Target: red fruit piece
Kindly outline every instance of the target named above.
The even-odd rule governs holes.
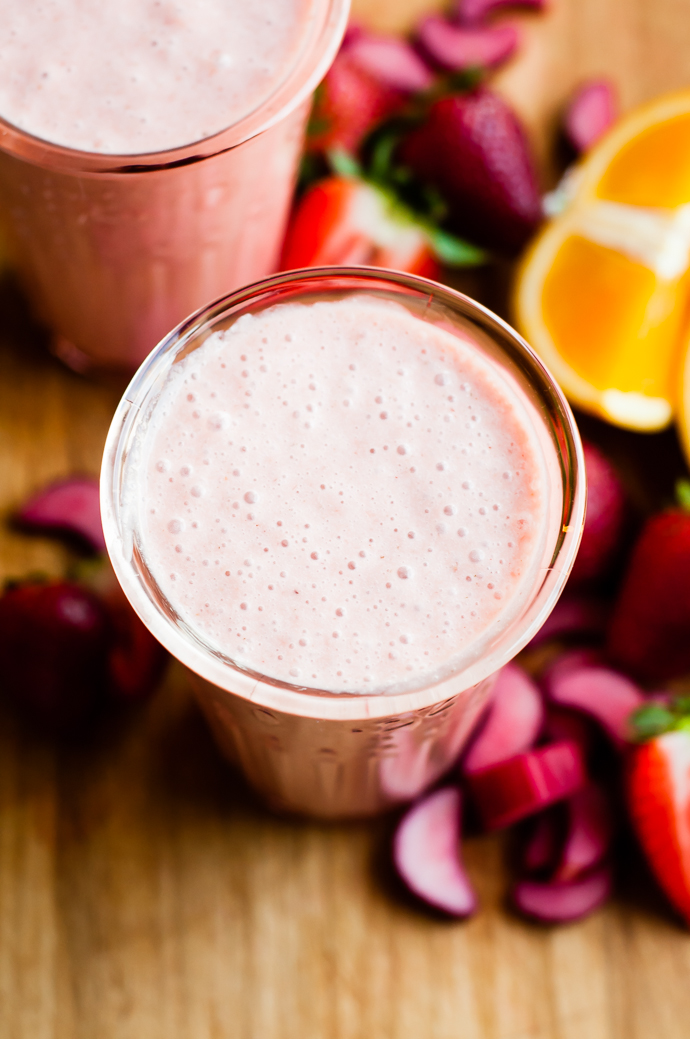
[[[496,12],[506,8],[525,8],[540,12],[544,10],[546,6],[545,0],[458,0],[455,16],[458,21],[465,24],[475,24],[483,22]]]
[[[509,253],[518,251],[534,231],[541,217],[541,203],[534,168],[523,129],[515,113],[499,95],[484,87],[468,93],[444,98],[432,105],[425,122],[410,133],[400,146],[399,158],[422,182],[438,189],[449,208],[449,220],[456,232],[475,243]]]
[[[65,532],[77,536],[84,541],[96,552],[105,551],[105,542],[102,529],[100,510],[99,485],[97,479],[86,477],[73,477],[52,484],[31,498],[20,510],[18,518],[23,525],[34,530],[50,532],[54,531]]]
[[[432,906],[454,916],[463,917],[472,914],[477,908],[477,898],[464,869],[460,853],[461,795],[456,787],[447,787],[431,793],[409,809],[398,825],[393,842],[394,863],[401,878],[413,893]]]
[[[629,809],[636,832],[649,863],[659,883],[672,903],[690,926],[690,734],[686,731],[678,730],[665,733],[636,748],[630,760],[627,778],[627,792]]]
[[[631,558],[614,607],[608,642],[610,656],[625,668],[643,679],[652,681],[669,679],[690,671],[690,513],[680,508],[669,510],[654,516],[645,524],[632,552]]]
[[[22,713],[35,722],[49,728],[64,731],[84,720],[103,695],[106,684],[106,658],[109,635],[107,616],[98,597],[79,586],[65,581],[46,584],[26,584],[10,588],[0,599],[0,671],[3,688]]]
[[[407,96],[404,92],[377,78],[361,66],[347,51],[343,50],[336,58],[326,77],[316,92],[308,133],[307,150],[312,151],[327,151],[336,147],[355,154],[361,142],[373,126],[387,118],[402,106]]]
[[[546,694],[551,701],[561,706],[582,711],[597,721],[620,749],[634,737],[630,723],[630,715],[645,702],[645,697],[637,685],[624,675],[606,667],[582,667],[546,673],[544,684]]]
[[[396,269],[432,278],[438,275],[439,269],[431,251],[425,229],[414,222],[396,219],[394,210],[386,195],[368,183],[342,177],[332,177],[316,184],[305,193],[293,214],[284,243],[281,264],[283,270],[324,265],[369,265]]]
[[[112,632],[107,661],[110,691],[116,698],[130,702],[141,699],[153,691],[160,681],[169,658],[167,652],[146,627],[132,608],[119,588],[111,593],[106,600],[111,624]]]
[[[406,93],[413,93],[427,90],[432,86],[434,77],[428,66],[409,44],[399,37],[376,35],[360,31],[349,45],[346,52],[348,58],[356,63],[359,68],[373,77],[380,83]]]
[[[549,739],[556,741],[571,740],[579,744],[584,756],[589,752],[593,740],[590,720],[577,711],[558,708],[551,705],[546,712],[545,733]]]
[[[602,635],[605,629],[607,619],[607,607],[603,601],[593,597],[567,593],[558,602],[541,628],[529,643],[531,648],[543,643],[552,638],[567,636]]]
[[[467,782],[486,829],[496,829],[510,825],[572,795],[583,786],[586,780],[584,761],[579,746],[571,741],[562,741],[544,746],[468,775]]]
[[[545,811],[535,818],[533,828],[524,848],[522,859],[522,863],[526,872],[532,874],[545,872],[553,867],[557,859],[562,841],[562,827],[558,812],[560,805]]]
[[[570,579],[570,584],[581,584],[604,576],[614,560],[619,547],[626,517],[626,499],[621,483],[613,467],[599,450],[591,443],[583,442],[588,494],[586,517],[582,540]]]
[[[586,151],[593,146],[614,123],[618,117],[619,109],[617,93],[612,82],[603,78],[582,84],[578,89],[568,105],[564,117],[564,132],[568,141],[578,154]]]
[[[516,50],[519,39],[517,30],[512,26],[503,26],[496,28],[466,28],[455,25],[443,17],[432,15],[422,20],[417,28],[416,37],[421,50],[440,68],[450,71],[462,71],[473,68],[493,68],[508,59]]]
[[[567,923],[587,916],[605,902],[610,895],[612,885],[611,870],[607,867],[603,867],[588,875],[568,883],[525,880],[518,882],[514,887],[512,893],[512,901],[516,909],[524,915],[543,923]]]
[[[463,762],[463,771],[467,774],[488,766],[496,764],[531,748],[541,729],[544,717],[543,701],[538,688],[524,671],[515,664],[508,664],[500,671],[496,680],[491,706],[486,720],[473,742]]]
[[[567,882],[576,879],[601,862],[609,851],[613,833],[612,816],[608,799],[604,791],[597,785],[590,783],[568,800],[567,807],[568,818],[567,831],[553,879],[560,882]]]
[[[597,650],[591,647],[580,647],[567,651],[558,656],[545,669],[541,678],[543,684],[547,686],[556,681],[566,674],[586,668],[599,667],[603,665],[602,654]]]

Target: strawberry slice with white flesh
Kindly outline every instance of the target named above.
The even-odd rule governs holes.
[[[393,857],[398,873],[410,891],[430,905],[452,916],[463,917],[470,915],[477,909],[478,901],[464,868],[460,852],[461,818],[461,792],[455,787],[446,787],[429,794],[410,808],[399,823],[393,842]]]
[[[690,731],[680,728],[662,734],[635,748],[630,758],[627,776],[627,792],[629,809],[634,827],[648,861],[661,887],[688,925],[690,925]]]

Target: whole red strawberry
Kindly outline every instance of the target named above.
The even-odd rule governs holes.
[[[445,97],[433,104],[425,121],[405,138],[399,150],[399,159],[423,182],[437,189],[449,207],[449,220],[455,230],[476,244],[511,253],[517,252],[532,234],[541,217],[541,205],[535,172],[524,131],[515,113],[499,95],[485,88],[479,88],[469,93]]]
[[[690,511],[681,507],[670,509],[654,516],[646,522],[636,543],[614,609],[608,640],[608,649],[611,657],[626,669],[644,679],[654,681],[675,677],[690,671]]]
[[[684,713],[688,706],[687,702],[679,701],[669,709],[652,705],[642,708],[632,720],[642,732],[667,729],[634,749],[629,759],[626,779],[628,805],[634,827],[648,861],[660,885],[686,922],[690,924],[690,775],[690,733],[687,726],[690,720]]]
[[[0,672],[3,690],[25,716],[45,727],[66,731],[83,720],[91,712],[106,689],[106,654],[110,636],[108,619],[101,601],[83,587],[67,582],[25,584],[10,588],[0,599]]]

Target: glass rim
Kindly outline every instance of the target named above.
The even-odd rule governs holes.
[[[311,41],[303,49],[294,65],[270,95],[253,110],[237,122],[210,136],[188,144],[155,152],[109,153],[96,153],[68,147],[39,138],[0,117],[0,151],[42,167],[75,174],[115,174],[124,175],[179,168],[225,153],[274,126],[306,100],[326,74],[336,55],[346,29],[351,0],[325,0],[323,18],[314,30]]]
[[[515,656],[537,632],[561,595],[577,553],[584,523],[586,491],[582,445],[575,420],[565,396],[539,357],[509,324],[478,302],[452,288],[418,276],[378,268],[356,267],[320,267],[280,273],[230,293],[195,312],[165,337],[142,364],[119,402],[108,433],[101,472],[101,509],[107,549],[117,578],[136,612],[156,637],[184,666],[221,689],[255,703],[258,709],[277,709],[296,716],[348,719],[388,716],[441,706],[458,693],[487,678]],[[155,386],[179,354],[223,319],[266,301],[276,305],[302,296],[338,291],[373,291],[377,289],[439,303],[475,322],[501,349],[506,341],[514,351],[510,361],[519,360],[550,420],[540,416],[549,434],[561,473],[561,523],[550,563],[515,622],[506,630],[516,632],[505,646],[498,636],[499,652],[492,646],[467,666],[422,686],[407,691],[370,693],[336,693],[284,682],[243,668],[188,637],[153,598],[135,564],[135,552],[126,558],[120,491],[137,419]]]

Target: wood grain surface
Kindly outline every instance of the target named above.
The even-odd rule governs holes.
[[[609,906],[581,924],[553,929],[528,926],[505,909],[510,849],[500,838],[469,837],[464,852],[483,910],[468,923],[449,923],[421,913],[399,893],[385,864],[391,821],[329,827],[277,819],[264,810],[218,755],[178,671],[172,668],[163,688],[141,709],[104,718],[89,740],[70,745],[39,739],[5,711],[0,712],[0,1038],[9,1039],[686,1039],[690,1033],[690,938],[665,907],[632,846],[624,842],[618,896]],[[0,576],[20,576],[36,569],[61,574],[74,558],[68,550],[13,530],[6,519],[28,493],[53,478],[77,471],[95,473],[119,388],[89,384],[52,361],[9,280],[0,284]],[[690,82],[690,3],[686,0],[554,0],[546,17],[520,17],[528,40],[518,60],[500,75],[500,84],[525,114],[543,157],[547,155],[554,116],[571,86],[586,74],[607,72],[616,78],[625,106]],[[410,19],[403,0],[357,1],[357,10],[382,27]],[[672,435],[644,439],[644,457],[676,455]],[[618,451],[638,456],[641,438],[623,434],[615,440]],[[492,283],[474,279],[470,287],[491,299]]]

